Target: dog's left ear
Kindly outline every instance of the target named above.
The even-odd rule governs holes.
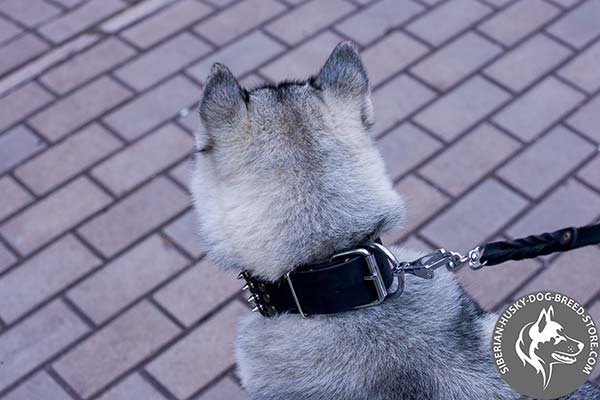
[[[554,316],[554,311],[552,306],[551,306],[547,309],[543,309],[540,314],[536,323],[538,330],[541,333],[549,322],[551,321],[553,314]]]

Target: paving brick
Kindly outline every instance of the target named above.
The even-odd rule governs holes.
[[[513,0],[482,0],[486,3],[493,6],[500,7],[501,7],[512,1]]]
[[[193,148],[193,138],[183,130],[172,124],[168,124],[160,129],[113,156],[92,170],[92,174],[107,186],[113,193],[120,195],[128,191],[144,180],[156,174],[168,166],[190,153]],[[122,171],[127,171],[126,175]]]
[[[0,279],[0,315],[4,321],[11,323],[38,305],[46,299],[57,293],[73,282],[100,265],[101,261],[96,257],[74,237],[69,235],[43,250]]]
[[[447,2],[408,25],[407,29],[433,45],[439,45],[444,41],[477,22],[491,12],[491,8],[475,0],[452,0]]]
[[[580,3],[581,0],[549,0],[551,1],[555,4],[556,4],[564,8],[570,8],[579,3]]]
[[[184,32],[146,53],[115,71],[115,75],[137,90],[141,91],[149,87],[160,80],[172,74],[193,61],[199,58],[210,51],[211,47],[188,33]]]
[[[493,179],[488,179],[467,194],[424,228],[422,232],[426,237],[437,245],[463,253],[471,249],[492,235],[526,206],[527,201]]]
[[[600,156],[597,156],[589,162],[582,168],[578,174],[578,176],[589,184],[595,187],[596,189],[600,190]]]
[[[118,384],[103,395],[97,399],[100,400],[130,400],[134,399],[153,400],[164,400],[164,397],[138,374],[134,373]]]
[[[62,41],[94,25],[98,22],[119,10],[125,7],[127,3],[120,0],[104,0],[100,2],[94,1],[87,2],[81,6],[48,23],[41,27],[38,31],[52,42],[57,43]]]
[[[200,88],[188,79],[178,75],[174,77],[124,105],[104,118],[105,122],[127,140],[133,140],[177,114],[181,109],[188,106],[199,99],[201,92]]]
[[[0,98],[0,131],[1,131],[18,121],[32,112],[38,109],[52,101],[53,96],[43,89],[36,82],[32,82],[25,85],[4,97]]]
[[[566,66],[559,70],[559,75],[566,79],[588,93],[593,93],[600,89],[600,74],[597,73],[597,68],[600,63],[600,41],[599,41],[581,53],[570,62]]]
[[[207,58],[195,64],[186,71],[197,80],[203,83],[209,74],[210,69],[215,62],[219,62],[228,66],[235,75],[239,77],[250,71],[273,57],[283,51],[284,47],[261,32],[254,32],[233,43]],[[247,51],[252,57],[245,56]]]
[[[595,142],[600,144],[600,95],[598,95],[582,107],[568,120],[568,124],[584,134]]]
[[[427,53],[428,49],[417,41],[399,31],[395,31],[374,45],[370,47],[361,54],[364,64],[367,70],[371,86],[375,86],[396,73],[400,71],[415,60]]]
[[[463,83],[454,90],[439,99],[416,116],[416,121],[447,140],[452,140],[462,132],[473,126],[509,99],[510,95],[505,91],[481,78],[476,76]]]
[[[7,41],[22,32],[20,28],[13,23],[0,17],[0,43]]]
[[[63,5],[64,7],[68,8],[72,8],[77,5],[81,3],[86,0],[54,0],[55,3],[59,3]]]
[[[89,329],[80,319],[61,302],[57,300],[46,306],[11,329],[4,332],[0,338],[0,356],[3,372],[0,376],[0,390],[4,389],[18,379],[38,366],[86,333]]]
[[[468,32],[437,51],[411,69],[412,72],[430,84],[441,90],[446,90],[478,69],[502,51],[500,47],[485,39],[471,32]]]
[[[212,0],[208,1],[206,2],[219,8],[220,9],[224,8],[235,1],[236,0]],[[298,3],[305,1],[305,0],[290,0],[292,1],[288,1],[288,3],[292,2],[293,3],[294,1]]]
[[[103,32],[110,33],[114,33],[131,24],[142,19],[168,5],[171,0],[145,0],[147,1],[142,1],[130,7],[118,14],[103,22],[100,28]]]
[[[123,37],[140,47],[147,48],[198,20],[206,16],[212,11],[211,7],[196,0],[184,0],[175,3],[168,8],[152,16],[145,19],[122,33]]]
[[[600,20],[600,2],[594,1],[587,1],[571,11],[549,27],[548,31],[554,35],[569,43],[577,48],[581,48],[600,35],[600,25],[597,20]]]
[[[21,125],[10,130],[6,133],[0,136],[0,174],[8,170],[34,154],[46,148],[46,144],[42,141],[27,128]]]
[[[186,398],[201,388],[225,370],[234,364],[233,351],[233,342],[236,334],[238,317],[243,313],[249,312],[247,308],[235,301],[164,352],[147,366],[147,371],[179,399]]]
[[[560,13],[561,9],[542,0],[529,0],[527,1],[519,1],[513,4],[479,26],[480,30],[489,36],[508,46],[512,46],[520,40],[541,27]]]
[[[441,147],[440,143],[432,138],[420,129],[409,123],[405,123],[382,137],[377,143],[377,145],[386,163],[387,170],[393,181],[397,179],[406,172],[432,155]]]
[[[596,246],[592,246],[559,255],[555,261],[525,287],[521,290],[517,296],[520,296],[537,291],[557,291],[573,298],[582,304],[585,304],[594,298],[600,289],[600,280],[590,278],[597,275],[597,269],[598,265],[597,261],[600,256],[600,248]],[[583,277],[588,279],[581,279]]]
[[[12,266],[17,260],[17,259],[4,244],[0,242],[0,273],[6,270]]]
[[[531,141],[584,100],[584,96],[551,76],[534,87],[494,116],[494,121],[525,141]]]
[[[101,77],[55,103],[33,117],[30,121],[33,127],[37,129],[44,137],[51,141],[56,141],[75,129],[80,127],[118,104],[131,97],[131,92],[108,77]]]
[[[402,197],[405,202],[406,210],[406,219],[399,226],[383,235],[383,239],[384,243],[395,243],[411,232],[438,211],[450,201],[448,197],[426,182],[414,175],[409,175],[395,185],[395,189]]]
[[[120,147],[121,143],[107,131],[97,124],[93,124],[30,160],[16,169],[15,175],[37,194],[43,194],[76,175],[88,167]]]
[[[187,195],[167,179],[161,177],[156,179],[117,203],[107,210],[82,226],[79,231],[91,244],[107,256],[111,256],[123,249],[131,243],[152,230],[162,223],[175,215],[189,205],[190,200]]]
[[[302,79],[317,74],[331,52],[337,44],[341,41],[340,37],[328,31],[323,33],[294,49],[288,52],[283,56],[263,67],[260,72],[268,78],[274,81],[279,81],[291,78]]]
[[[191,177],[191,172],[192,164],[189,159],[183,161],[169,171],[169,175],[182,185],[188,188],[190,183]]]
[[[478,180],[510,156],[520,147],[518,142],[499,131],[491,125],[485,124],[480,126],[453,144],[442,154],[437,156],[420,170],[421,174],[455,196],[458,196]],[[494,151],[481,152],[482,142],[488,148]]]
[[[75,225],[110,203],[111,199],[85,177],[80,177],[10,219],[0,227],[0,233],[18,250],[24,254],[28,254],[51,240],[69,228]],[[44,221],[43,225],[39,221]]]
[[[249,396],[235,383],[229,378],[226,378],[221,381],[202,394],[197,400],[219,400],[223,399],[234,400],[250,400]]]
[[[191,210],[186,213],[167,226],[164,231],[168,236],[171,239],[184,249],[196,259],[206,252],[206,247],[199,233],[199,222],[195,210]]]
[[[550,232],[570,226],[582,226],[593,222],[600,214],[600,196],[590,190],[578,182],[571,179],[564,183],[547,197],[542,200],[526,214],[505,231],[513,238],[526,236],[546,232]]]
[[[70,400],[70,397],[46,372],[42,371],[37,373],[8,394],[2,399],[7,400],[33,400],[37,399],[52,400]]]
[[[373,93],[373,103],[376,117],[373,132],[375,136],[379,136],[386,130],[395,124],[401,121],[429,101],[435,96],[434,92],[422,84],[406,75],[400,75]]]
[[[31,0],[24,2],[21,0],[4,0],[2,3],[2,12],[12,18],[29,27],[34,26],[51,18],[61,13],[61,9],[49,3],[42,0]]]
[[[109,70],[135,54],[135,50],[121,41],[114,37],[110,37],[95,46],[71,58],[64,63],[59,65],[48,72],[41,78],[42,82],[56,92],[63,94],[75,88],[91,78]]]
[[[326,26],[355,10],[355,6],[343,0],[332,0],[325,2],[312,1],[305,4],[284,15],[268,25],[266,29],[272,34],[277,36],[289,44],[294,45]]]
[[[382,0],[370,6],[342,22],[336,26],[337,30],[358,43],[365,45],[395,27],[399,26],[423,10],[425,8],[412,0],[407,0],[403,2],[402,7],[398,7],[397,1],[391,0]]]
[[[43,73],[46,70],[54,65],[59,63],[70,57],[74,54],[93,44],[101,38],[95,33],[88,34],[83,34],[71,40],[44,53],[44,54],[9,74],[0,80],[0,93],[7,92],[23,83],[31,80]]]
[[[516,92],[523,90],[540,77],[550,71],[564,60],[571,54],[570,50],[557,42],[543,35],[536,35],[505,55],[485,70],[486,74]]]
[[[485,309],[491,311],[501,305],[504,300],[508,298],[514,291],[542,269],[541,264],[535,260],[522,260],[517,262],[510,261],[497,266],[490,266],[474,271],[467,267],[460,269],[456,275],[462,287]]]
[[[233,272],[223,272],[205,258],[201,262],[178,277],[155,294],[154,297],[158,302],[181,322],[188,327],[206,315],[214,308],[241,290],[240,281]]]
[[[111,262],[91,276],[87,278],[67,293],[68,297],[96,323],[101,324],[131,303],[183,268],[187,263],[187,259],[180,254],[174,247],[170,246],[157,235],[153,235]]]
[[[252,29],[280,13],[287,8],[283,5],[273,0],[245,0],[206,20],[194,27],[194,30],[214,43],[221,46],[244,33]]]
[[[537,198],[552,185],[562,179],[583,160],[595,152],[595,147],[583,139],[560,126],[534,143],[499,171],[499,175],[532,197]]]
[[[49,46],[45,42],[33,35],[28,33],[16,39],[11,41],[0,47],[0,53],[3,55],[0,59],[0,75],[4,74],[8,71],[30,60],[47,50]]]
[[[56,371],[80,396],[86,398],[93,394],[153,353],[159,348],[178,334],[178,329],[173,323],[147,302],[142,302],[100,330],[55,362],[53,366]]]

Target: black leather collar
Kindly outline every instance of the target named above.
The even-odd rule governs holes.
[[[247,272],[242,272],[239,277],[245,279],[247,284],[244,288],[250,291],[249,301],[253,301],[257,304],[254,310],[268,318],[283,313],[300,313],[305,317],[316,314],[332,314],[378,304],[382,302],[387,296],[396,292],[399,282],[393,273],[388,251],[383,247],[378,239],[375,243],[336,254],[326,263],[303,267],[288,274],[273,283],[255,278]]]

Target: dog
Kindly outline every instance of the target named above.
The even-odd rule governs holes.
[[[572,364],[576,362],[576,357],[582,352],[584,345],[582,342],[568,336],[564,332],[565,330],[561,324],[554,320],[554,310],[552,306],[542,310],[537,320],[527,324],[522,328],[515,346],[516,353],[523,363],[524,366],[528,364],[534,368],[542,376],[544,390],[550,382],[554,365],[559,364]]]
[[[210,259],[224,268],[247,272],[266,281],[275,281],[301,266],[321,262],[337,252],[371,242],[404,219],[404,202],[393,188],[382,159],[368,133],[374,121],[368,77],[356,48],[351,42],[342,42],[335,48],[318,74],[309,79],[262,85],[249,90],[242,88],[225,65],[214,64],[206,81],[199,107],[201,124],[196,136],[196,151],[190,187]],[[404,294],[389,298],[379,305],[347,312],[303,318],[297,314],[285,313],[269,319],[252,313],[241,321],[236,347],[236,356],[242,385],[253,400],[305,400],[328,399],[348,400],[433,399],[516,399],[521,397],[505,384],[492,361],[490,346],[492,330],[496,317],[483,311],[466,295],[450,272],[444,271],[431,280],[408,279]],[[400,260],[412,260],[422,255],[406,248],[390,248]],[[588,386],[570,399],[589,399],[598,392]]]

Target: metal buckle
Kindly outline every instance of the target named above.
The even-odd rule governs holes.
[[[304,313],[298,298],[292,282],[291,275],[290,277],[291,272],[288,272],[285,276],[287,282],[289,286],[294,300],[299,312],[303,318],[308,318],[309,314]]]
[[[355,307],[353,309],[357,309],[369,307],[382,303],[389,294],[382,276],[374,254],[366,248],[359,248],[350,250],[335,254],[330,258],[330,262],[338,258],[359,255],[364,256],[366,260],[370,275],[364,277],[365,280],[369,280],[374,283],[378,298],[372,302],[367,304]]]

